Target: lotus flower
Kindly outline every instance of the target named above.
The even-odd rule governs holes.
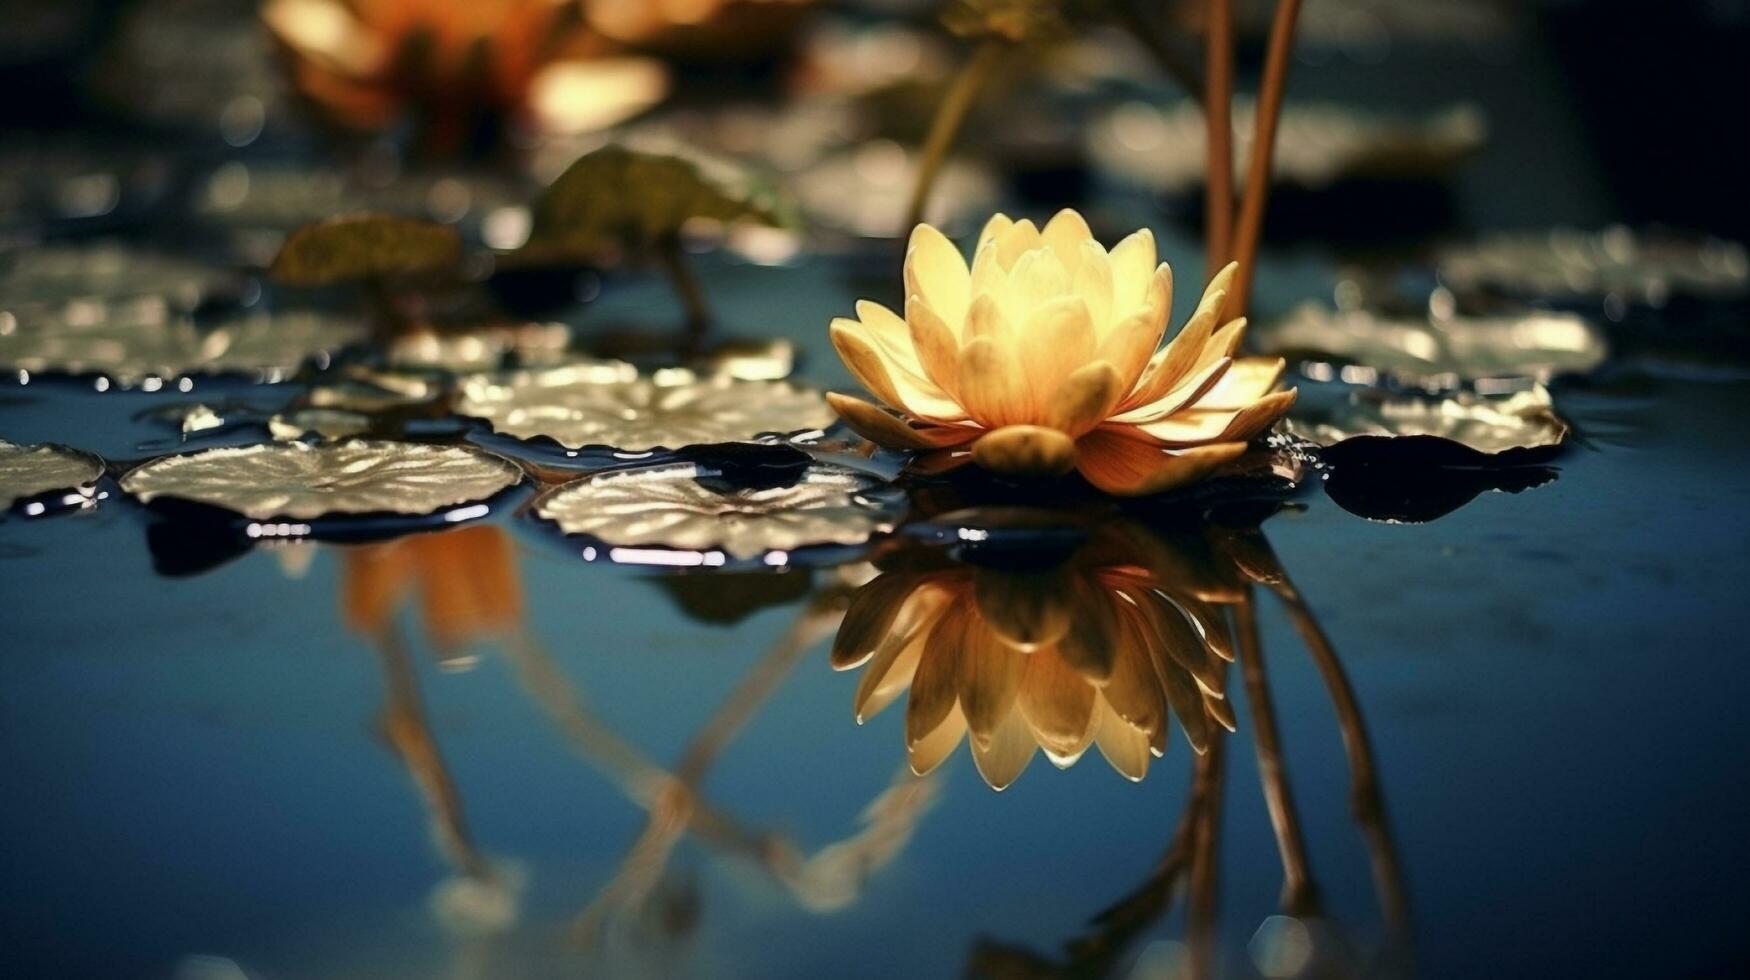
[[[858,318],[832,321],[830,338],[853,375],[898,417],[860,398],[829,394],[833,407],[852,430],[885,447],[933,453],[928,465],[943,467],[970,460],[993,472],[1017,476],[1052,476],[1075,469],[1100,490],[1119,495],[1150,494],[1194,483],[1238,455],[1292,406],[1296,391],[1274,391],[1284,366],[1283,360],[1236,357],[1246,321],[1219,322],[1236,266],[1231,264],[1213,278],[1189,320],[1172,341],[1161,348],[1174,287],[1169,265],[1156,265],[1156,245],[1148,229],[1131,234],[1109,252],[1094,240],[1082,216],[1066,208],[1041,228],[997,214],[982,231],[970,265],[941,232],[924,223],[913,232],[904,264],[905,317],[867,300],[857,304]]]
[[[354,130],[382,130],[410,117],[421,123],[433,150],[458,151],[486,125],[521,122],[540,129],[572,132],[608,126],[652,105],[667,91],[667,75],[660,65],[645,59],[605,56],[613,46],[586,29],[576,5],[556,0],[266,0],[261,17],[286,55],[292,86],[331,121]]]
[[[832,650],[834,668],[844,670],[866,665],[853,702],[858,722],[865,721],[908,691],[905,729],[911,766],[919,775],[934,770],[967,739],[979,774],[996,790],[1012,784],[1040,748],[1060,769],[1072,765],[1093,745],[1128,779],[1140,780],[1167,746],[1169,714],[1176,716],[1194,750],[1205,751],[1215,724],[1234,727],[1224,694],[1225,662],[1234,656],[1221,606],[1236,599],[1234,566],[1211,551],[1196,533],[1165,538],[1139,525],[1113,521],[1099,527],[1072,557],[1046,569],[967,565],[903,567],[896,561],[854,596]]]

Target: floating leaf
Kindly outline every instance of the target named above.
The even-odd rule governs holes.
[[[5,510],[38,497],[62,491],[85,500],[91,496],[95,484],[104,472],[104,464],[95,456],[63,446],[49,444],[26,446],[0,440],[0,510]]]
[[[1532,452],[1551,454],[1565,442],[1570,426],[1556,415],[1548,390],[1540,386],[1495,396],[1462,391],[1444,397],[1396,396],[1373,390],[1356,391],[1326,411],[1305,408],[1291,413],[1286,425],[1290,434],[1327,447],[1358,437],[1433,437],[1453,442],[1487,455]]]
[[[1417,120],[1365,114],[1346,106],[1314,103],[1289,105],[1281,112],[1271,172],[1274,181],[1318,190],[1344,180],[1379,181],[1427,180],[1439,177],[1483,146],[1487,127],[1478,108],[1460,105]],[[1114,109],[1088,129],[1089,154],[1103,169],[1137,185],[1168,193],[1184,193],[1204,184],[1207,166],[1207,131],[1202,107],[1190,100],[1164,111],[1140,102],[1127,102]],[[1248,164],[1247,149],[1254,126],[1255,102],[1236,98],[1232,116],[1237,151],[1234,156],[1236,175],[1243,175]]]
[[[1489,455],[1447,439],[1430,436],[1379,437],[1357,436],[1326,449],[1320,454],[1330,471],[1323,485],[1328,496],[1345,510],[1368,519],[1391,523],[1426,523],[1461,508],[1482,493],[1494,491],[1517,493],[1553,482],[1559,474],[1553,467],[1520,464],[1542,458],[1547,454],[1511,452]]]
[[[163,498],[189,501],[235,512],[253,520],[309,520],[331,515],[390,514],[421,515],[484,500],[522,481],[522,471],[511,462],[473,447],[358,440],[316,445],[297,442],[222,448],[158,459],[138,467],[121,479],[122,489],[146,503]]]
[[[1258,325],[1250,335],[1263,352],[1302,358],[1302,371],[1316,380],[1335,380],[1368,385],[1389,381],[1438,391],[1480,382],[1547,381],[1556,376],[1587,374],[1604,362],[1608,347],[1601,332],[1584,319],[1570,314],[1538,312],[1482,317],[1391,317],[1365,310],[1334,311],[1309,302],[1280,320]],[[1340,371],[1320,358],[1348,362]]]
[[[461,414],[486,420],[496,432],[522,439],[546,438],[573,450],[592,445],[630,451],[753,441],[765,434],[787,434],[827,428],[836,419],[819,392],[786,382],[737,381],[727,375],[700,379],[685,371],[660,372],[654,377],[639,377],[629,366],[612,362],[596,362],[541,371],[474,375],[461,379],[456,411]]]
[[[554,366],[570,358],[571,329],[562,323],[497,323],[464,330],[438,332],[427,329],[401,333],[389,342],[386,354],[389,363],[399,368],[424,370],[435,369],[460,373],[493,370],[512,364],[523,367]]]
[[[299,409],[270,417],[265,425],[275,440],[287,441],[303,439],[310,436],[326,439],[339,439],[363,435],[371,430],[371,418],[364,414],[343,409],[311,407]]]
[[[133,387],[197,375],[238,374],[266,382],[282,381],[310,359],[321,360],[364,337],[362,326],[352,319],[311,313],[250,313],[203,328],[188,317],[169,313],[160,302],[151,300],[120,306],[95,306],[85,309],[91,318],[50,317],[18,323],[11,331],[0,329],[0,365],[36,374],[98,374],[119,387]]]
[[[593,261],[629,250],[641,250],[678,235],[684,224],[699,218],[724,224],[744,222],[781,227],[796,225],[792,207],[776,186],[729,162],[679,148],[661,152],[643,151],[612,143],[579,158],[547,188],[533,206],[531,235],[523,253],[537,259],[554,258]]]
[[[1621,300],[1658,306],[1676,294],[1715,299],[1750,297],[1750,252],[1744,245],[1712,238],[1694,239],[1667,234],[1641,233],[1617,225],[1596,234],[1561,228],[1544,233],[1498,234],[1471,245],[1449,248],[1440,255],[1438,273],[1443,282],[1457,290],[1494,289],[1520,296],[1573,298],[1615,296]]]
[[[294,286],[320,286],[340,283],[451,272],[459,265],[461,254],[460,234],[452,226],[376,213],[361,213],[334,217],[291,232],[269,271],[277,281]]]
[[[567,534],[585,535],[609,547],[612,560],[673,565],[721,564],[725,558],[746,559],[818,545],[862,545],[874,534],[891,530],[904,501],[903,492],[865,473],[824,463],[776,471],[776,478],[749,481],[719,465],[681,462],[594,474],[544,494],[533,506],[534,512]]]

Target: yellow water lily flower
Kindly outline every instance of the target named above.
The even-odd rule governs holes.
[[[827,396],[842,419],[860,435],[888,448],[929,452],[940,467],[970,460],[991,471],[1016,476],[1057,476],[1075,469],[1100,490],[1123,496],[1155,493],[1193,483],[1244,452],[1247,442],[1278,421],[1295,401],[1295,390],[1275,391],[1285,365],[1281,359],[1238,357],[1245,319],[1219,323],[1236,267],[1231,263],[1211,280],[1192,316],[1171,342],[1161,347],[1172,299],[1172,269],[1157,259],[1153,235],[1141,229],[1107,252],[1078,213],[1066,208],[1041,228],[997,214],[986,224],[969,264],[948,238],[929,224],[916,227],[904,263],[904,318],[877,303],[860,301],[856,319],[835,318],[830,338],[854,377],[896,415],[861,399],[835,394]]]

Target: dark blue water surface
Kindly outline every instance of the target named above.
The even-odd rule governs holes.
[[[1744,770],[1750,727],[1750,488],[1742,442],[1750,373],[1709,354],[1706,371],[1620,357],[1596,377],[1557,386],[1557,407],[1577,430],[1552,483],[1517,493],[1490,492],[1429,524],[1369,522],[1339,507],[1312,481],[1261,526],[1353,695],[1349,706],[1279,599],[1257,588],[1261,650],[1310,883],[1289,896],[1258,759],[1257,704],[1228,670],[1238,729],[1200,762],[1177,731],[1145,780],[1127,782],[1093,752],[1062,772],[1041,758],[1001,794],[983,784],[964,745],[923,785],[906,771],[903,701],[859,727],[850,708],[860,674],[830,668],[826,627],[786,658],[784,634],[841,589],[831,568],[687,582],[582,559],[509,505],[467,533],[511,549],[508,563],[435,547],[415,567],[513,595],[504,618],[457,650],[434,645],[417,589],[402,598],[388,630],[362,630],[345,617],[358,547],[310,544],[255,551],[178,578],[155,571],[144,510],[115,492],[82,514],[0,521],[0,973],[18,977],[349,978],[648,976],[794,977],[1115,976],[1729,977],[1750,973],[1750,794]],[[1483,59],[1432,54],[1412,66],[1297,67],[1297,91],[1411,109],[1469,96],[1490,110],[1496,145],[1460,178],[1460,230],[1610,221],[1613,199],[1544,62],[1523,50]],[[704,283],[731,334],[796,340],[805,382],[849,389],[824,329],[861,294],[897,299],[897,255],[855,265],[814,257],[781,269],[705,260]],[[176,435],[141,411],[239,393],[205,380],[189,394],[96,393],[87,382],[0,385],[0,438],[70,443],[119,463],[174,448]],[[1318,242],[1270,251],[1258,279],[1262,311],[1330,293],[1338,261]],[[634,280],[610,288],[585,324],[669,323],[679,312],[659,282]],[[1201,269],[1196,243],[1142,201],[1100,198],[1096,227],[1153,222],[1176,268]],[[818,879],[781,873],[879,823],[905,794],[935,794],[854,861],[817,860]],[[647,775],[674,769],[702,737],[720,750],[698,769],[690,816]],[[1190,812],[1195,859],[1173,876],[1160,868]],[[1220,805],[1196,807],[1197,769]],[[746,723],[711,736],[739,704]],[[1353,762],[1375,777],[1353,794]]]

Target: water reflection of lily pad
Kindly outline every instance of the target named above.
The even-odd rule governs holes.
[[[104,464],[95,456],[66,447],[48,444],[31,446],[20,445],[0,440],[0,512],[51,494],[61,493],[76,498],[76,504],[90,499],[97,481],[104,474]]]
[[[1609,352],[1603,333],[1582,318],[1571,314],[1540,312],[1478,317],[1393,317],[1365,310],[1334,311],[1309,302],[1283,318],[1254,327],[1251,338],[1264,352],[1298,358],[1302,372],[1315,379],[1372,385],[1391,382],[1439,391],[1467,384],[1500,387],[1490,382],[1545,382],[1556,376],[1586,374],[1601,365]]]
[[[1494,289],[1515,295],[1545,298],[1615,297],[1622,301],[1659,306],[1675,294],[1726,300],[1750,296],[1750,253],[1744,245],[1712,238],[1695,239],[1666,234],[1641,234],[1617,225],[1596,234],[1560,228],[1549,232],[1500,235],[1442,252],[1437,272],[1446,284],[1458,290]]]
[[[117,306],[91,306],[88,317],[59,316],[12,323],[10,330],[0,329],[0,365],[33,373],[60,374],[97,374],[122,387],[155,387],[154,382],[199,375],[238,374],[266,382],[282,381],[309,360],[324,362],[336,351],[363,338],[362,326],[355,320],[312,313],[250,313],[209,326],[199,326],[189,317],[169,313],[160,302],[148,301]]]
[[[444,370],[454,372],[475,372],[493,370],[510,365],[525,367],[555,366],[568,359],[572,335],[569,327],[560,323],[499,323],[472,329],[452,331],[417,330],[399,335],[389,343],[386,354],[389,363],[399,368]]]
[[[818,545],[857,546],[892,528],[905,500],[902,492],[868,474],[824,463],[777,470],[774,478],[747,480],[746,475],[705,463],[679,462],[596,474],[562,486],[535,501],[534,512],[569,535],[583,535],[606,546],[610,560],[665,565],[717,565],[728,559],[766,558],[768,564],[785,564],[783,553]]]
[[[667,384],[661,372],[655,377],[639,377],[628,366],[611,362],[594,362],[543,371],[471,376],[461,379],[457,412],[486,420],[496,432],[522,439],[546,438],[573,450],[594,445],[630,451],[754,441],[763,434],[785,435],[825,429],[836,419],[819,392],[786,382],[737,381],[727,376],[698,379],[689,372],[675,372],[676,380]]]
[[[1385,181],[1426,180],[1438,177],[1482,146],[1487,134],[1482,114],[1474,107],[1458,106],[1424,118],[1404,119],[1373,115],[1335,104],[1287,105],[1279,122],[1272,172],[1275,181],[1316,189],[1346,180]],[[1138,101],[1120,105],[1089,128],[1090,154],[1104,169],[1135,184],[1170,193],[1183,193],[1203,184],[1207,165],[1207,132],[1201,105],[1189,100],[1165,111]],[[1232,110],[1236,138],[1235,173],[1243,174],[1248,162],[1246,150],[1253,130],[1254,102],[1238,98]]]
[[[521,481],[523,472],[510,461],[471,447],[359,440],[317,445],[295,442],[215,449],[159,459],[140,466],[121,478],[122,489],[146,503],[168,498],[212,506],[260,521],[276,519],[309,520],[327,516],[375,514],[422,515],[485,500]]]
[[[1525,453],[1553,454],[1566,440],[1570,426],[1556,414],[1547,388],[1537,387],[1495,396],[1462,391],[1445,397],[1395,396],[1372,390],[1355,391],[1336,405],[1323,409],[1300,409],[1291,413],[1286,426],[1289,434],[1327,447],[1358,437],[1432,437],[1447,440],[1484,454]]]

